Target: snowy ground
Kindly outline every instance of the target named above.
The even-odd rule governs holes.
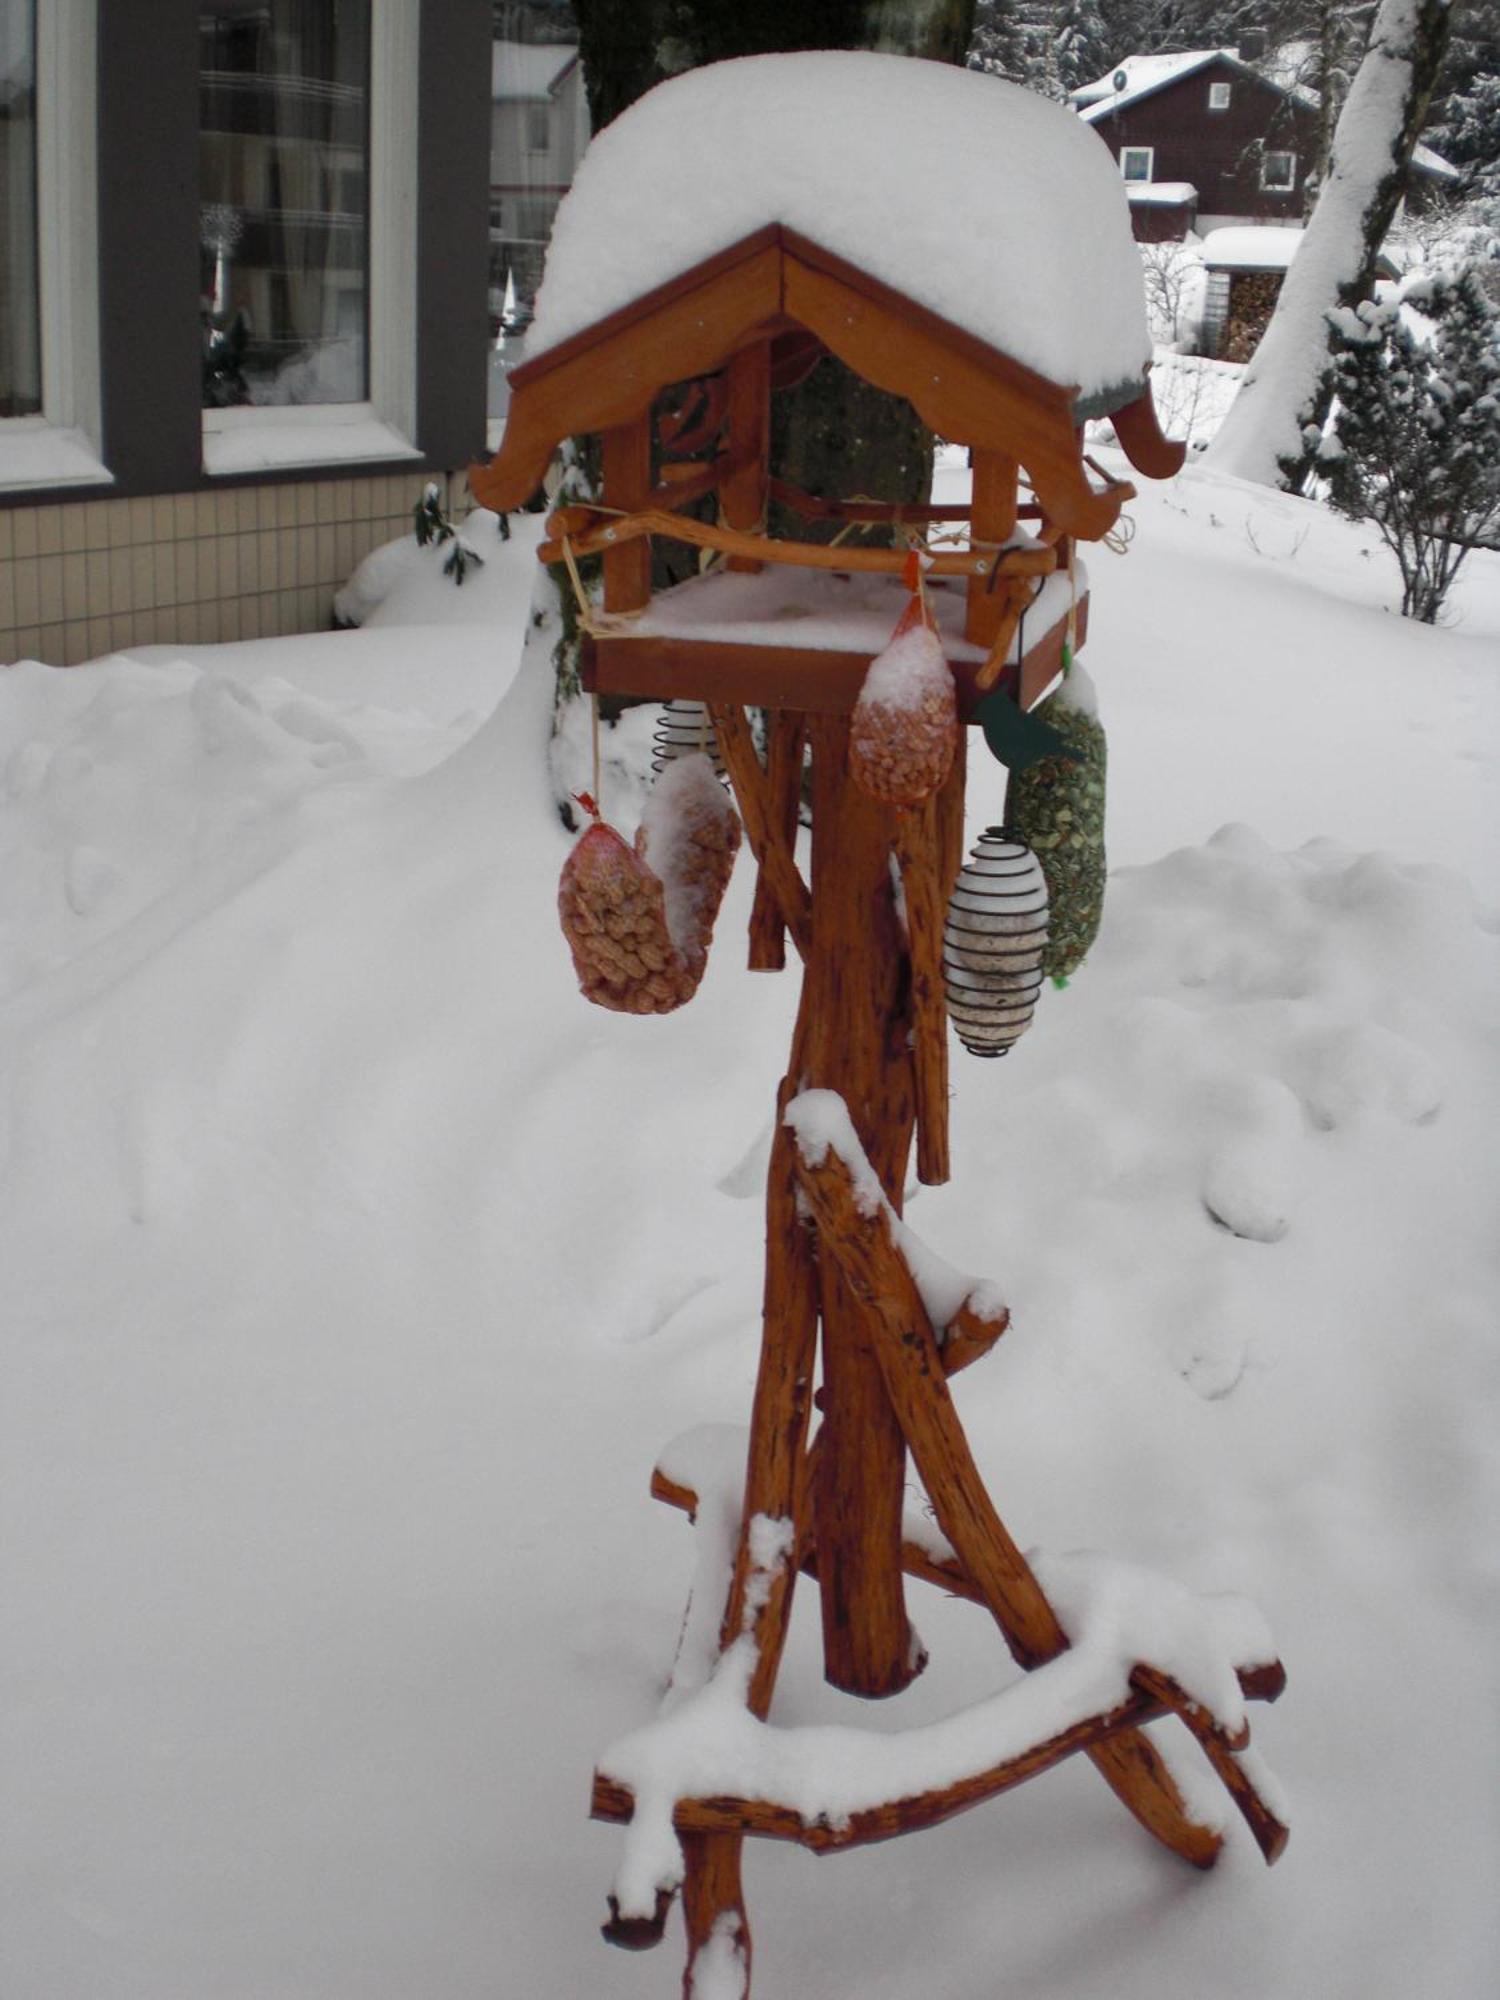
[[[649,1714],[671,1659],[692,1559],[690,1531],[645,1494],[657,1449],[690,1424],[744,1417],[757,1340],[761,1171],[795,983],[741,969],[750,872],[742,860],[702,992],[681,1015],[642,1022],[584,1006],[555,926],[555,880],[568,846],[545,782],[547,632],[521,665],[534,522],[457,592],[411,552],[365,631],[0,675],[0,1133],[5,1329],[0,1990],[11,2000],[621,2000],[676,1991],[678,1944],[634,1960],[596,1938],[620,1835],[585,1818],[594,1754]],[[1473,567],[1448,631],[1403,623],[1379,546],[1312,507],[1197,474],[1142,497],[1130,554],[1095,557],[1091,666],[1111,733],[1114,884],[1093,959],[1003,1065],[955,1062],[955,1181],[911,1201],[911,1222],[957,1263],[999,1280],[1016,1324],[958,1389],[998,1504],[1023,1545],[1103,1548],[1261,1603],[1292,1676],[1255,1738],[1292,1798],[1293,1844],[1270,1874],[1237,1826],[1218,1870],[1199,1879],[1150,1845],[1081,1763],[920,1838],[829,1861],[759,1845],[747,1865],[759,1994],[793,2000],[1158,2000],[1479,2000],[1496,1978],[1496,1336],[1498,558]],[[1007,1671],[982,1614],[912,1587],[933,1666],[906,1698],[860,1718],[886,1730],[988,1693]],[[780,1720],[851,1718],[819,1682],[805,1601],[777,1701]]]

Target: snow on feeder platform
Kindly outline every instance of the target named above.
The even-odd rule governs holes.
[[[470,477],[477,499],[503,512],[531,498],[564,437],[600,436],[600,500],[555,511],[540,553],[546,563],[602,557],[602,604],[580,591],[584,683],[600,695],[704,704],[759,874],[749,936],[752,966],[803,959],[803,989],[769,1166],[762,1354],[748,1437],[711,1458],[677,1447],[659,1462],[652,1490],[713,1530],[731,1512],[714,1589],[705,1555],[663,1718],[604,1753],[593,1808],[629,1828],[605,1934],[622,1945],[653,1944],[680,1889],[688,1937],[687,2000],[749,1993],[750,1935],[739,1878],[743,1838],[757,1834],[827,1850],[929,1826],[1082,1751],[1148,1833],[1194,1866],[1211,1866],[1223,1836],[1194,1818],[1146,1721],[1181,1718],[1272,1860],[1287,1832],[1243,1750],[1246,1697],[1274,1699],[1285,1678],[1259,1622],[1155,1580],[1108,1581],[1109,1616],[1096,1618],[1058,1569],[1023,1558],[978,1476],[947,1382],[994,1347],[1009,1319],[997,1288],[955,1274],[900,1218],[913,1137],[920,1180],[947,1179],[949,1091],[943,933],[962,858],[969,724],[1013,771],[1069,748],[1033,711],[1087,635],[1088,587],[1076,547],[1109,534],[1134,489],[1085,460],[1082,423],[1105,413],[1136,471],[1169,478],[1184,456],[1158,429],[1147,378],[1149,340],[1125,192],[1108,152],[1070,112],[992,78],[904,58],[828,52],[718,64],[660,85],[596,138],[559,213],[526,364],[515,371],[502,449]],[[862,1779],[818,1769],[766,1722],[800,1572],[815,1577],[829,1683],[864,1698],[898,1694],[926,1664],[905,1611],[905,1578],[928,1581],[987,1608],[1026,1678],[930,1733],[852,1739]],[[946,507],[802,492],[771,463],[771,401],[830,353],[972,455],[971,500]],[[921,752],[904,758],[889,642],[921,624],[922,692],[909,705]],[[838,547],[765,532],[770,501],[798,520],[886,529],[890,546]],[[653,540],[715,552],[722,567],[653,593]],[[565,916],[575,937],[619,920],[573,868]],[[956,200],[932,201],[927,178],[896,170],[939,144]],[[879,726],[851,771],[850,732],[872,662],[885,657],[865,709]],[[909,1453],[937,1526],[915,1527],[904,1509]],[[651,843],[632,857],[641,907],[655,910]],[[603,1005],[635,1007],[626,986],[583,980]],[[796,850],[803,799],[811,806],[810,871]],[[930,699],[937,664],[953,676],[953,703]],[[684,511],[713,494],[716,521]],[[763,754],[748,708],[765,711]]]

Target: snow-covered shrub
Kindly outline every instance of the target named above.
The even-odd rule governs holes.
[[[1332,506],[1353,519],[1371,521],[1398,561],[1403,583],[1402,614],[1433,624],[1461,565],[1472,548],[1500,544],[1500,320],[1473,266],[1454,275],[1418,280],[1390,296],[1331,313],[1336,410],[1319,452]]]

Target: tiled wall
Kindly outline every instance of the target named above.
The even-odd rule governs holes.
[[[49,502],[0,510],[0,665],[28,658],[68,666],[132,645],[235,640],[327,629],[335,595],[361,558],[379,544],[412,531],[411,509],[434,475],[413,471],[141,499]],[[463,474],[436,477],[450,512],[468,510]]]

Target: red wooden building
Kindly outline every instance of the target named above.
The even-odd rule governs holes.
[[[1073,93],[1071,102],[1116,156],[1131,203],[1133,231],[1138,241],[1180,241],[1190,230],[1203,235],[1216,228],[1247,223],[1299,224],[1307,211],[1318,149],[1319,105],[1317,93],[1295,82],[1275,80],[1227,49],[1211,49],[1124,58],[1110,73]],[[1428,148],[1418,146],[1412,162],[1412,193],[1417,198],[1458,178],[1453,168]]]

